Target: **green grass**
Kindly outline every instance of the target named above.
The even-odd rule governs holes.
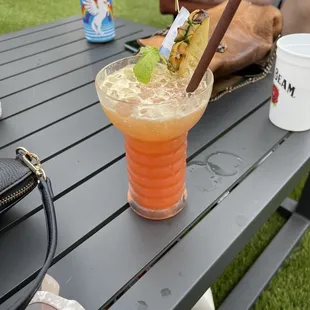
[[[234,260],[219,278],[212,288],[214,297],[214,301],[217,307],[218,306],[242,277],[243,275],[249,268],[280,229],[283,225],[285,223],[285,219],[281,217],[278,213],[275,213],[261,228],[254,236],[241,252],[238,254]]]
[[[310,309],[310,231],[305,235],[300,245],[288,259],[284,265],[273,279],[269,286],[263,293],[254,307],[254,310],[299,310]],[[4,33],[14,31],[31,26],[48,22],[80,13],[79,0],[55,0],[51,1],[43,0],[39,1],[35,0],[0,0],[0,33]],[[214,297],[216,305],[219,305],[244,274],[285,222],[285,220],[276,212],[263,226],[259,231],[246,246],[237,256],[232,263],[224,272],[213,286]],[[162,16],[159,12],[158,0],[114,0],[114,10],[116,15],[127,19],[157,27],[164,27],[172,21],[171,16]],[[299,198],[303,185],[302,183],[292,192],[291,197],[295,199]]]
[[[299,247],[295,249],[288,259],[286,263],[278,272],[276,276],[272,280],[268,288],[261,296],[255,306],[253,310],[273,310],[277,309],[294,310],[303,310],[310,309],[310,236],[309,232],[305,234],[305,235]]]

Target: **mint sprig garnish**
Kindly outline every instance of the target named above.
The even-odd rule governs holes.
[[[138,81],[147,85],[150,81],[153,71],[158,63],[162,60],[166,63],[166,60],[160,55],[159,50],[155,47],[151,46],[141,47],[139,54],[141,56],[139,60],[135,65],[133,69],[134,74]]]

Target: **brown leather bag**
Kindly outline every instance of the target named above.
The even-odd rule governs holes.
[[[221,43],[210,65],[210,67],[215,77],[215,82],[212,97],[213,101],[221,97],[225,94],[248,84],[262,79],[268,75],[272,68],[272,64],[275,53],[275,43],[281,32],[282,28],[282,17],[280,12],[275,6],[260,6],[251,4],[247,1],[242,1]],[[221,4],[209,10],[210,20],[210,36],[211,36],[227,3],[227,0]],[[141,46],[152,45],[159,48],[167,32],[167,28],[164,31],[156,33],[152,38],[138,40]]]

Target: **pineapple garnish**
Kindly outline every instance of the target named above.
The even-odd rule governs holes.
[[[162,62],[167,64],[167,68],[173,73],[182,74],[195,69],[208,43],[209,31],[209,16],[207,12],[201,9],[199,9],[192,12],[182,26],[178,28],[176,37],[173,44],[168,61],[162,56],[157,48],[150,46],[142,47],[139,52],[140,58],[133,68],[134,74],[138,81],[145,84],[148,84],[151,78],[153,71],[158,63]]]
[[[168,69],[173,72],[177,72],[182,74],[196,67],[207,45],[209,36],[209,16],[207,12],[203,9],[199,9],[192,12],[185,23],[182,26],[178,28],[178,32],[175,39],[175,43],[172,48],[168,62]]]

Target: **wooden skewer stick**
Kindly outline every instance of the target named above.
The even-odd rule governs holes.
[[[177,0],[175,0],[175,11],[178,11],[178,14],[180,10],[179,5],[179,1]]]
[[[242,0],[229,0],[216,27],[200,60],[187,87],[186,92],[194,92],[197,88],[205,73],[215,53],[231,22]]]

